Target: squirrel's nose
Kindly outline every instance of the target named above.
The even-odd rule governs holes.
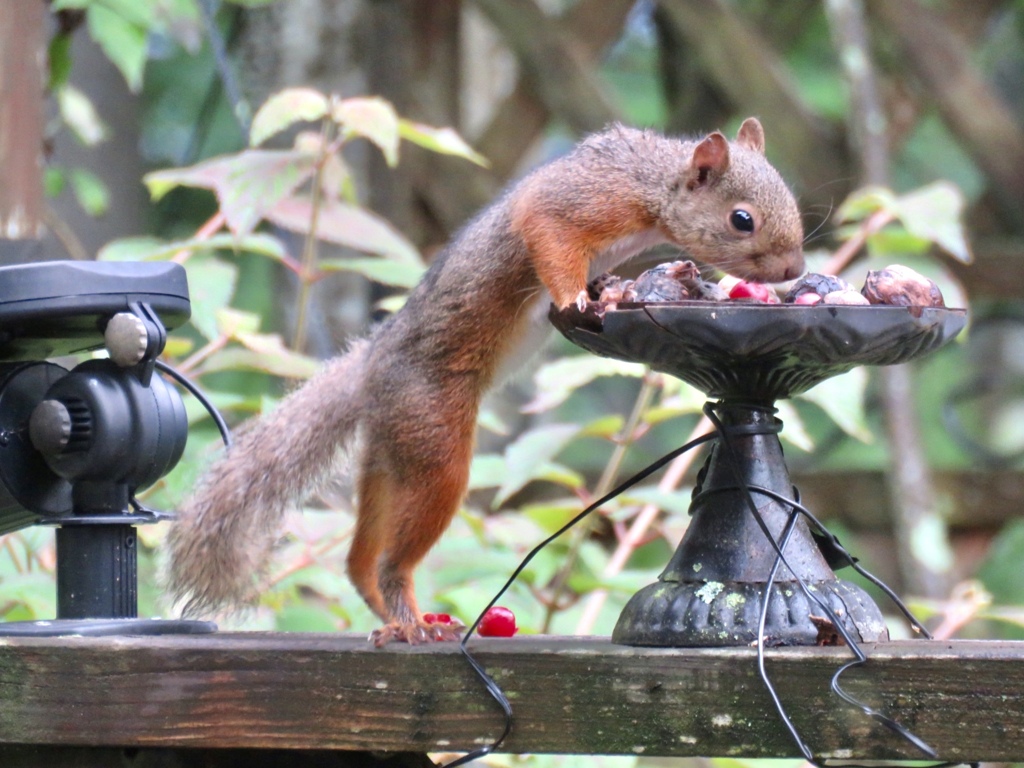
[[[802,258],[801,258],[798,263],[790,266],[785,270],[784,277],[784,281],[787,281],[795,279],[799,277],[805,272],[806,268],[805,264]]]

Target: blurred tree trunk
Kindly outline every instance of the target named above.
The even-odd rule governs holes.
[[[653,19],[658,38],[659,74],[667,111],[666,130],[671,133],[692,133],[719,127],[732,115],[729,105],[720,92],[709,83],[700,59],[692,47],[687,44],[679,29],[661,5],[655,7]]]
[[[368,3],[363,0],[291,0],[245,10],[239,38],[239,56],[244,88],[255,110],[272,93],[287,87],[309,86],[329,94],[352,96],[368,93],[368,79],[364,63],[364,21]],[[306,351],[322,358],[336,353],[346,339],[365,332],[371,307],[371,288],[365,280],[355,275],[340,273],[317,282],[311,295]],[[361,190],[372,188],[376,182],[369,169],[370,158],[375,150],[363,142],[354,142],[345,158]],[[275,283],[282,294],[275,303],[283,315],[278,321],[290,334],[297,284],[293,275],[283,268],[278,268]],[[347,252],[326,242],[318,245],[321,257],[339,257]],[[301,250],[302,238],[281,232],[281,236],[295,254]]]
[[[991,198],[1003,223],[1024,232],[1024,129],[996,91],[986,80],[975,63],[968,40],[944,21],[937,11],[914,0],[870,0],[868,7],[882,29],[888,30],[900,53],[900,66],[913,72],[926,92],[927,97],[935,103],[946,124],[986,175],[996,192]],[[984,11],[983,4],[978,4],[977,12]]]
[[[363,58],[369,92],[388,98],[403,116],[433,125],[460,126],[461,67],[460,50],[461,0],[434,0],[427,4],[412,0],[378,0],[367,5],[362,23],[366,31]],[[369,201],[372,208],[386,217],[422,246],[445,241],[449,235],[443,224],[434,217],[419,191],[427,186],[426,178],[433,174],[429,153],[405,145],[399,166],[388,169],[379,153],[372,154],[368,163],[368,172],[373,180]]]
[[[889,452],[888,476],[893,525],[897,541],[897,552],[904,588],[911,593],[931,598],[941,598],[947,596],[952,558],[946,525],[938,511],[930,470],[925,456],[915,398],[914,368],[908,364],[881,368],[878,372],[881,390]],[[862,0],[826,0],[825,6],[835,47],[849,86],[850,98],[848,109],[851,139],[858,168],[858,178],[863,185],[891,185],[888,130],[874,69]]]
[[[0,4],[0,262],[23,261],[43,232],[42,160],[44,64],[46,8],[40,0],[6,0]]]
[[[675,39],[689,48],[707,79],[728,105],[732,116],[757,115],[765,125],[769,156],[795,188],[805,210],[830,209],[849,192],[848,154],[839,130],[812,110],[799,91],[781,55],[766,35],[731,3],[721,0],[658,0],[661,23],[673,25]]]
[[[85,146],[68,130],[61,131],[54,140],[51,159],[54,164],[64,168],[82,168],[95,174],[103,183],[109,194],[108,210],[101,216],[93,216],[85,211],[70,190],[66,189],[47,203],[55,224],[69,233],[58,242],[50,235],[44,240],[45,258],[94,258],[101,247],[115,238],[139,235],[145,231],[148,202],[147,192],[140,180],[148,168],[137,148],[141,141],[142,104],[138,95],[131,93],[121,74],[83,27],[73,34],[71,83],[91,100],[108,131],[108,139],[93,146]],[[71,232],[75,241],[68,242]]]

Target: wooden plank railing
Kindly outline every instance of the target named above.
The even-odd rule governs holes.
[[[502,713],[454,645],[372,647],[364,638],[346,635],[236,633],[183,637],[0,639],[0,745],[86,746],[443,752],[467,751],[492,741],[503,729]],[[513,731],[501,749],[508,752],[783,757],[797,754],[757,675],[754,649],[639,649],[614,645],[600,638],[525,637],[508,640],[473,639],[472,652],[510,696],[515,716]],[[905,725],[949,760],[1020,761],[1024,756],[1024,643],[917,640],[868,646],[870,661],[843,676],[844,687]],[[909,759],[921,754],[890,731],[840,701],[828,688],[833,671],[851,656],[846,648],[774,648],[767,652],[769,672],[800,733],[820,757]]]

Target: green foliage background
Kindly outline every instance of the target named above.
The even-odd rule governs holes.
[[[202,40],[194,0],[56,0],[52,9],[85,9],[88,33],[106,51],[145,106],[141,152],[158,171],[147,179],[154,196],[151,234],[107,245],[100,259],[172,258],[186,264],[192,293],[194,320],[174,333],[167,354],[200,383],[235,424],[272,406],[285,390],[316,369],[282,323],[280,280],[292,280],[299,307],[308,300],[305,288],[339,271],[355,271],[389,287],[385,306],[393,308],[424,268],[419,252],[405,237],[370,215],[358,186],[333,142],[369,141],[390,156],[427,150],[383,136],[372,128],[346,133],[347,122],[329,118],[340,102],[310,91],[277,108],[278,120],[304,115],[312,120],[306,153],[275,175],[256,162],[256,148],[247,148],[227,102],[194,85],[215,82],[214,62]],[[591,358],[558,339],[532,379],[534,416],[514,435],[497,408],[486,408],[480,429],[487,445],[474,462],[470,497],[448,533],[417,573],[421,605],[471,621],[529,550],[598,494],[596,487],[622,443],[630,446],[613,475],[621,478],[681,443],[697,424],[702,397],[685,386],[631,366]],[[689,487],[664,492],[647,486],[613,501],[585,535],[566,536],[540,553],[506,597],[523,632],[576,633],[590,593],[605,589],[608,597],[589,631],[607,635],[629,595],[658,576],[685,524]],[[370,630],[376,623],[344,577],[343,564],[352,516],[343,483],[292,516],[276,557],[272,584],[241,626],[294,631]],[[856,371],[782,407],[790,469],[832,471],[882,467],[891,460],[881,439],[873,384],[865,371]],[[979,172],[936,117],[924,120],[895,159],[895,188],[906,192],[945,178],[953,185],[927,188],[925,208],[946,223],[984,191]],[[0,613],[6,621],[54,615],[51,533],[32,528],[0,539]],[[616,90],[632,122],[657,126],[665,121],[651,30],[639,15],[602,64],[602,74]],[[340,238],[365,232],[350,260],[319,261],[313,238],[280,237],[280,228],[267,227],[267,197],[299,195],[310,210],[317,205],[309,185],[327,188],[325,176],[334,183],[319,202],[348,212]],[[950,306],[964,301],[959,288],[928,254],[936,242],[955,252],[960,235],[903,214],[868,243],[870,258],[859,272],[898,260],[942,281]],[[786,60],[804,97],[823,115],[842,120],[847,101],[821,13],[814,13]],[[1011,607],[1024,601],[1017,565],[1024,542],[1021,526],[1014,523],[1002,534],[977,575],[995,603],[968,632],[1012,635],[1021,617]],[[173,509],[217,451],[218,433],[200,408],[186,397],[192,426],[185,458],[174,472],[145,494],[146,505]],[[58,37],[51,47],[51,88],[64,127],[88,145],[108,139],[103,119],[70,84],[68,45]],[[964,375],[965,351],[954,344],[922,365],[918,406],[922,415],[935,414]],[[668,513],[629,557],[621,573],[606,574],[617,532],[649,502]],[[156,576],[163,525],[140,530],[145,549],[140,577],[140,613],[166,615]],[[54,195],[69,187],[88,211],[102,215],[107,197],[101,181],[81,169],[50,167],[47,182]],[[924,417],[927,457],[935,467],[969,469],[973,460],[933,417]],[[875,192],[846,203],[848,234],[872,211],[904,204],[907,197]],[[209,159],[236,152],[220,168],[249,175],[234,198],[223,174],[208,176]],[[218,213],[232,208],[250,223],[195,236]],[[416,143],[469,156],[469,152],[431,136]],[[649,399],[627,434],[622,432],[640,394]],[[986,430],[988,415],[964,412],[969,429]],[[1019,423],[1001,438],[1009,445],[1024,443]],[[810,253],[812,270],[830,254]],[[514,756],[495,757],[493,763],[519,763]],[[203,188],[224,183],[218,198]],[[549,143],[558,147],[563,138],[554,130]],[[552,590],[563,573],[567,588]],[[871,552],[857,552],[871,568]]]

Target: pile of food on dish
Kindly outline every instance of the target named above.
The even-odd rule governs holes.
[[[718,283],[705,281],[693,261],[674,261],[656,266],[642,273],[634,281],[609,274],[602,274],[588,285],[589,298],[610,308],[617,304],[683,301],[742,302],[801,305],[875,305],[925,307],[945,307],[943,297],[935,282],[905,266],[895,265],[868,272],[863,286],[860,290],[837,276],[809,273],[795,281],[784,296],[780,297],[773,287],[764,283],[750,282],[726,275]]]

